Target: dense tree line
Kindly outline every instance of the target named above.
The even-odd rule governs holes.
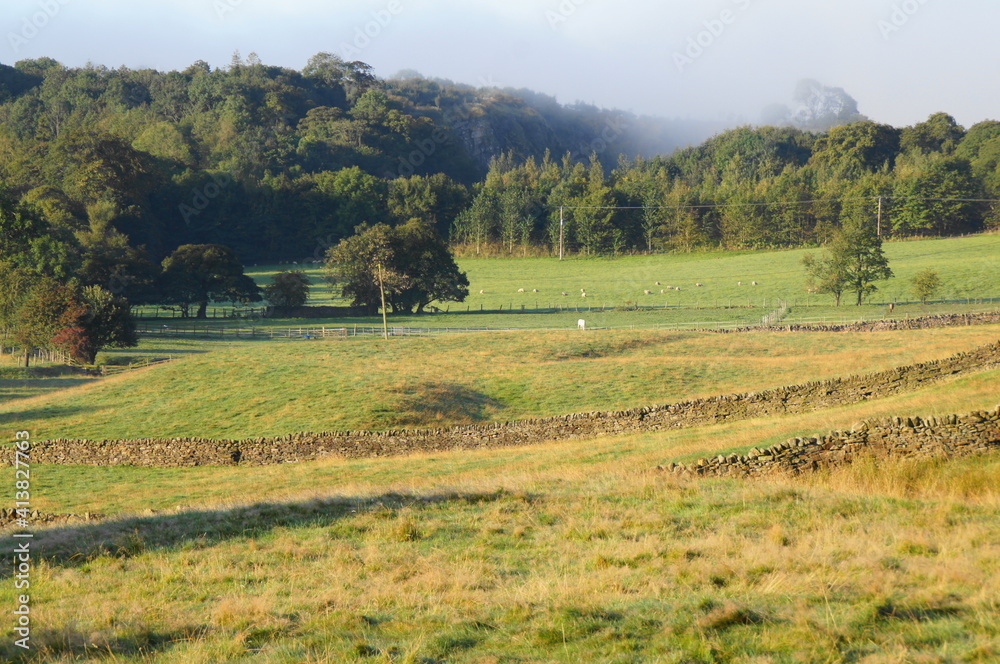
[[[627,251],[690,251],[699,247],[774,248],[827,243],[844,224],[862,222],[872,225],[882,236],[953,235],[1000,227],[1000,206],[987,200],[1000,198],[1000,122],[983,122],[966,131],[950,115],[939,113],[914,126],[900,129],[864,120],[837,127],[821,135],[787,127],[744,127],[724,132],[698,146],[650,159],[622,159],[608,174],[595,154],[585,163],[569,157],[517,160],[510,153],[495,159],[483,183],[476,186],[473,200],[455,221],[451,238],[476,253],[485,245],[510,254],[534,244],[556,245],[561,230],[566,247],[587,254]]]
[[[165,262],[183,246],[228,248],[237,262],[321,262],[360,226],[421,224],[471,251],[510,254],[555,250],[562,236],[567,251],[594,255],[632,251],[690,251],[702,247],[765,248],[827,243],[847,222],[880,220],[882,236],[962,233],[999,225],[998,207],[978,201],[1000,195],[1000,122],[983,122],[966,130],[943,112],[903,129],[857,119],[856,108],[836,97],[844,124],[822,132],[771,126],[728,130],[698,145],[667,153],[663,127],[646,119],[580,105],[564,106],[537,92],[463,86],[409,74],[381,81],[368,65],[321,52],[300,71],[266,65],[253,55],[216,70],[200,61],[181,71],[68,68],[47,57],[0,67],[0,183],[3,187],[0,234],[10,256],[60,282],[100,287],[131,302],[172,302],[202,310],[205,300],[165,293]],[[230,286],[229,297],[250,301],[259,294]]]
[[[538,93],[479,89],[407,74],[390,80],[377,79],[368,65],[320,52],[300,71],[263,64],[256,56],[235,56],[228,67],[215,69],[200,61],[181,71],[96,67],[68,68],[49,58],[22,61],[13,66],[0,65],[0,181],[39,210],[64,235],[89,234],[93,243],[119,242],[119,234],[157,263],[183,244],[217,244],[231,247],[244,262],[321,260],[327,249],[365,223],[401,224],[417,217],[447,235],[452,220],[469,203],[469,186],[483,178],[491,158],[502,150],[540,158],[546,148],[585,157],[596,148],[611,164],[620,152],[635,153],[639,134],[656,134],[649,121],[612,112],[581,105],[566,107]],[[647,147],[668,146],[661,127],[658,139]]]

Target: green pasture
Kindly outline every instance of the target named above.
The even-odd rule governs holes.
[[[533,662],[685,663],[932,662],[954,664],[994,662],[1000,653],[1000,624],[996,607],[1000,461],[995,458],[857,465],[839,473],[764,481],[685,480],[654,470],[660,463],[714,451],[748,448],[759,440],[844,428],[863,417],[967,412],[995,406],[996,370],[907,394],[833,410],[663,433],[573,441],[510,450],[448,453],[362,461],[333,460],[262,468],[97,468],[37,466],[31,470],[36,506],[44,511],[107,514],[112,520],[38,528],[32,541],[32,651],[21,651],[6,627],[0,657],[15,663],[110,661],[131,664],[253,662],[465,664]],[[14,607],[17,591],[10,579],[0,585],[0,602]]]
[[[993,369],[895,396],[826,410],[689,429],[489,450],[362,460],[334,459],[269,467],[109,468],[34,465],[31,469],[32,507],[50,513],[98,513],[110,519],[37,528],[32,539],[32,651],[15,648],[12,628],[4,627],[0,660],[21,664],[103,661],[127,664],[262,662],[269,664],[500,664],[560,662],[752,664],[937,662],[943,664],[996,661],[1000,654],[998,618],[1000,463],[995,455],[963,460],[863,461],[839,472],[750,482],[683,479],[655,467],[850,427],[864,418],[959,413],[996,408],[1000,370]],[[1000,325],[856,334],[758,332],[728,335],[651,328],[664,316],[746,315],[737,307],[545,314],[441,314],[418,319],[538,320],[551,316],[574,329],[576,317],[612,330],[541,329],[412,337],[326,339],[144,336],[139,348],[104,352],[101,361],[116,364],[171,358],[167,363],[106,378],[85,378],[54,367],[17,368],[10,357],[0,357],[0,428],[31,431],[32,438],[174,436],[232,438],[330,430],[442,426],[631,407],[806,382],[932,360],[999,340]],[[996,285],[987,251],[974,261],[985,296]],[[0,603],[14,607],[19,593],[7,572],[0,572]],[[899,306],[893,316],[971,307],[954,304]],[[499,269],[489,281],[519,283]],[[299,321],[253,321],[260,329]],[[620,261],[578,261],[590,269]],[[862,310],[883,317],[882,306]],[[13,486],[12,468],[0,473]]]
[[[628,408],[720,394],[751,391],[889,368],[953,354],[1000,339],[1000,326],[975,326],[857,335],[836,333],[723,335],[663,330],[521,331],[442,335],[430,337],[258,340],[233,340],[146,338],[140,348],[120,352],[124,358],[175,359],[171,362],[66,388],[60,385],[46,395],[0,401],[0,426],[31,430],[36,438],[109,438],[195,436],[231,438],[281,435],[294,432],[448,426]],[[39,378],[34,389],[44,390],[45,378]]]
[[[888,302],[900,303],[891,315],[899,317],[996,308],[1000,301],[1000,234],[886,243],[885,248],[896,277],[878,284],[879,290],[860,307],[852,306],[851,294],[845,294],[842,307],[835,307],[832,296],[807,293],[801,259],[806,252],[819,253],[819,249],[769,252],[724,252],[600,258],[566,258],[461,259],[459,263],[470,279],[470,295],[464,303],[439,303],[440,314],[390,316],[391,324],[404,327],[459,328],[526,328],[559,329],[574,328],[579,317],[598,327],[705,327],[759,324],[762,317],[784,304],[791,308],[783,322],[833,322],[886,317]],[[309,305],[346,305],[323,278],[323,268],[317,265],[250,267],[248,273],[265,286],[280,269],[304,269],[314,282]],[[939,272],[943,284],[934,301],[925,307],[914,301],[909,282],[917,272],[929,268]],[[304,320],[253,320],[255,326],[265,327],[295,324],[381,326],[381,317]],[[247,320],[220,318],[233,310],[229,306],[212,306],[219,318],[195,324],[212,328],[246,326]],[[139,308],[143,315],[154,315],[155,307]],[[188,321],[172,320],[165,323],[187,325]],[[157,315],[168,317],[176,314],[160,311]]]

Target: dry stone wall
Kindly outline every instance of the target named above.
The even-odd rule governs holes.
[[[708,330],[703,331],[725,334],[734,333],[787,331],[791,332],[869,332],[915,330],[943,327],[1000,324],[1000,311],[990,313],[947,314],[907,318],[900,318],[826,325],[802,324],[775,325],[764,327],[745,327]]]
[[[848,432],[834,432],[828,435],[805,438],[793,438],[765,449],[752,449],[745,455],[734,454],[701,459],[689,465],[672,463],[658,468],[668,472],[704,476],[732,476],[741,477],[777,474],[796,474],[849,463],[860,455],[879,455],[916,458],[947,457],[951,458],[982,454],[1000,449],[1000,406],[995,411],[937,417],[892,418],[862,422]]]
[[[429,430],[403,430],[383,432],[351,432],[303,433],[274,438],[254,438],[242,440],[215,440],[199,438],[145,439],[98,441],[63,439],[33,442],[31,453],[32,464],[169,467],[212,465],[270,465],[311,460],[325,457],[364,458],[459,450],[496,449],[542,442],[673,429],[773,415],[802,413],[910,391],[944,379],[1000,366],[1000,342],[942,359],[865,375],[809,383],[753,393],[736,394],[615,412],[594,412],[540,419]],[[13,448],[0,448],[0,464],[12,466]]]

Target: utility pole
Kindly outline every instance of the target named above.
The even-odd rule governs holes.
[[[384,339],[388,341],[386,302],[385,298],[384,279],[384,269],[383,265],[380,261],[377,265],[378,269],[379,284],[381,299],[383,326]]]
[[[564,228],[564,206],[560,206],[560,227],[559,250],[559,260],[562,261],[563,259],[563,250]]]

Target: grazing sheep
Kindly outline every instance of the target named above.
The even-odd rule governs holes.
[[[582,292],[581,295],[582,298],[586,298],[587,296],[586,292]]]
[[[754,281],[752,281],[752,286],[757,286],[758,284],[758,282]]]
[[[703,287],[703,284],[701,283],[696,283],[695,286],[698,287]]]
[[[485,291],[484,290],[480,290],[479,293],[481,295],[485,294]]]
[[[675,291],[679,291],[682,289],[679,287],[675,287],[674,289]]]
[[[660,291],[661,294],[664,294],[665,292],[664,288],[663,290],[662,288]]]
[[[521,288],[516,292],[520,293],[524,293],[525,291],[525,289]]]
[[[585,289],[583,288],[580,289],[581,293],[585,293]]]
[[[537,289],[533,289],[532,293],[539,293],[539,290]]]
[[[656,280],[655,285],[660,286],[661,284],[661,282],[657,281]]]
[[[738,281],[738,285],[737,283],[738,286],[742,286],[742,281]]]
[[[646,295],[650,295],[652,294],[650,290],[644,290],[644,294]]]
[[[568,296],[568,293],[564,292],[562,292],[562,296]]]

